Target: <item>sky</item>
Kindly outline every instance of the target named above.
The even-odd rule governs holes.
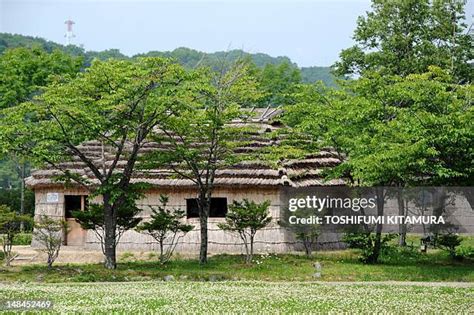
[[[64,21],[71,18],[75,23],[73,44],[83,45],[86,50],[101,50],[116,48],[128,55],[155,50],[159,51],[172,50],[178,47],[187,47],[207,52],[221,51],[231,49],[242,49],[251,53],[262,52],[274,56],[288,56],[300,66],[329,66],[336,61],[341,50],[353,44],[352,36],[356,23],[356,19],[370,9],[370,0],[227,0],[135,0],[0,0],[0,32],[15,33],[40,37],[64,44],[66,27]]]

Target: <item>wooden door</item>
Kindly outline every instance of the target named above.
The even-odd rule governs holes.
[[[71,246],[84,246],[85,242],[87,231],[82,228],[72,215],[72,211],[83,211],[86,207],[86,201],[87,196],[83,195],[65,195],[65,219],[68,225],[68,230],[65,236],[64,241],[64,245]]]

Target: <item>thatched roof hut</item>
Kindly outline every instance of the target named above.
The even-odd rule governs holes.
[[[281,160],[276,163],[271,163],[256,159],[245,159],[217,171],[211,209],[215,198],[215,214],[209,217],[209,252],[239,252],[243,248],[239,238],[224,232],[218,228],[217,223],[221,222],[227,210],[227,205],[233,201],[245,198],[259,202],[270,200],[270,214],[274,220],[271,224],[258,234],[256,242],[256,251],[267,250],[282,252],[293,249],[298,242],[281,227],[277,223],[281,215],[282,207],[280,198],[283,187],[339,186],[344,185],[344,181],[339,179],[326,181],[323,172],[341,162],[336,153],[328,149],[311,154],[302,159]],[[61,170],[46,167],[42,169],[34,170],[25,183],[35,191],[36,203],[35,214],[65,218],[69,223],[70,229],[65,237],[65,242],[69,245],[76,245],[88,248],[99,248],[99,243],[95,235],[90,231],[84,231],[70,214],[72,210],[87,208],[89,191],[81,185],[65,185],[55,179],[66,171],[76,174],[89,181],[91,185],[98,184],[93,175],[83,162],[76,158],[59,165]],[[177,251],[195,251],[199,245],[199,221],[193,211],[193,201],[196,197],[196,187],[192,181],[177,177],[169,165],[145,171],[136,170],[131,181],[148,183],[152,185],[138,205],[143,209],[142,217],[146,220],[150,214],[149,208],[158,205],[160,194],[166,194],[169,198],[168,207],[186,209],[187,220],[196,227],[181,240]],[[246,139],[233,148],[235,155],[242,155],[278,145],[283,141],[284,134],[274,131],[283,131],[284,127],[278,119],[281,110],[273,108],[250,110],[250,117],[244,121],[238,120],[231,122],[235,126],[253,126],[252,132],[246,134]],[[100,168],[110,166],[114,157],[114,152],[97,141],[89,141],[82,144],[79,148]],[[132,249],[149,250],[156,248],[156,244],[150,237],[133,231],[125,232],[120,242],[120,249]],[[142,153],[166,149],[166,143],[148,142],[142,149]],[[119,161],[117,171],[124,167],[126,161]],[[338,240],[325,240],[332,244]]]

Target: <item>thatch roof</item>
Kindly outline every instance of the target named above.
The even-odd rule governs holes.
[[[261,161],[244,161],[217,171],[215,182],[215,186],[284,186],[299,187],[344,185],[344,181],[340,179],[325,181],[323,175],[324,170],[338,165],[340,161],[336,154],[330,150],[324,150],[298,160],[284,160],[279,162],[277,166]],[[245,122],[239,121],[232,122],[233,125],[256,126],[256,132],[247,136],[248,138],[244,145],[238,147],[234,150],[236,154],[251,152],[269,146],[277,145],[280,141],[265,136],[266,133],[274,131],[282,127],[274,118],[282,112],[277,109],[268,108],[264,109],[251,110],[253,117]],[[64,170],[67,170],[89,180],[91,184],[97,184],[92,172],[78,158],[60,164],[62,171],[51,168],[46,168],[33,171],[31,176],[26,180],[26,184],[33,189],[37,188],[64,185],[56,180],[57,176],[62,175]],[[187,179],[178,178],[168,166],[159,169],[147,170],[146,172],[136,171],[131,182],[145,182],[157,187],[194,187],[193,182]],[[114,156],[112,152],[103,152],[102,144],[98,141],[88,141],[78,147],[99,166],[111,164]],[[163,144],[150,142],[145,144],[142,153],[163,149]],[[117,165],[118,170],[124,167],[126,161],[120,161]]]

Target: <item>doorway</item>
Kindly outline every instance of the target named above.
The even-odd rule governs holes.
[[[83,211],[87,209],[87,195],[65,195],[64,198],[65,199],[64,206],[65,219],[68,226],[68,230],[64,238],[64,245],[73,246],[84,246],[85,242],[87,231],[83,229],[73,216],[73,211]]]

